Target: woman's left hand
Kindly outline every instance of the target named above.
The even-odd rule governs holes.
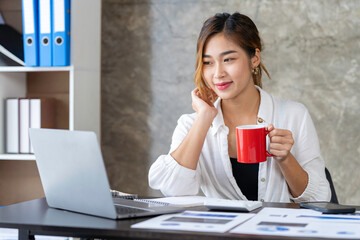
[[[292,136],[292,132],[288,130],[284,129],[275,129],[273,125],[271,124],[270,124],[266,127],[269,132],[270,141],[270,145],[269,152],[274,155],[276,155],[274,157],[277,161],[281,162],[287,159],[290,153],[290,151],[294,143],[294,140]]]

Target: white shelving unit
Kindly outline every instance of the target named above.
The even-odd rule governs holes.
[[[35,158],[33,154],[5,154],[5,116],[4,108],[5,104],[4,99],[12,97],[54,97],[57,101],[56,117],[57,121],[56,128],[74,130],[87,130],[94,131],[100,140],[100,124],[101,84],[100,80],[101,76],[101,0],[71,0],[71,66],[65,67],[24,67],[0,66],[0,101],[1,99],[0,110],[0,180],[7,181],[14,180],[17,184],[21,184],[21,175],[15,179],[16,174],[14,164],[21,164],[15,166],[17,170],[22,164],[30,168],[29,163],[34,169],[33,174],[37,173],[36,165],[33,165]],[[0,11],[7,23],[22,33],[22,23],[21,0],[0,0]],[[0,187],[0,205],[33,199],[35,195],[30,193],[25,196],[17,196],[3,200],[1,191],[6,191]],[[1,179],[2,172],[10,175],[5,179]],[[7,167],[14,173],[5,172]]]
[[[73,66],[59,67],[31,67],[13,66],[0,66],[0,72],[10,72],[8,73],[14,72],[12,73],[19,72],[50,72],[67,71],[73,71]]]
[[[21,160],[19,161],[28,160],[35,160],[35,156],[32,154],[1,154],[0,157],[1,160]]]
[[[72,65],[67,67],[24,67],[0,66],[0,98],[3,102],[5,98],[14,97],[24,97],[28,96],[27,88],[31,83],[29,79],[29,73],[33,74],[46,72],[48,77],[59,72],[65,72],[68,76],[68,106],[69,110],[68,129],[73,130],[93,130],[100,138],[100,76],[101,18],[101,1],[97,0],[73,0],[71,8],[71,61]],[[2,0],[0,3],[0,11],[2,12],[6,22],[11,25],[19,31],[22,31],[21,4],[21,0]],[[2,117],[0,120],[0,160],[24,159],[34,160],[34,156],[21,154],[17,155],[10,154],[5,154],[5,139],[4,104],[0,104],[0,111]],[[31,77],[36,79],[36,76]]]
[[[56,74],[57,72],[61,72],[65,73],[67,79],[62,80],[69,81],[68,92],[68,109],[69,114],[68,125],[68,129],[74,130],[74,83],[74,66],[60,67],[28,67],[0,66],[0,84],[1,88],[0,93],[1,99],[3,100],[9,97],[24,97],[28,96],[27,89],[28,81],[29,72],[34,74],[44,72],[48,73],[49,76]],[[0,152],[0,160],[35,160],[35,156],[32,154],[6,154],[5,151],[5,114],[4,103],[0,107],[0,111],[3,117],[0,120],[0,126],[4,126],[0,130],[1,141]],[[96,131],[96,129],[91,129]],[[36,78],[36,74],[34,77]]]

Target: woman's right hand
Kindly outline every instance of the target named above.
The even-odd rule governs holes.
[[[195,111],[199,114],[204,114],[207,116],[211,117],[212,119],[216,116],[218,112],[216,108],[214,107],[213,103],[210,103],[210,104],[206,102],[201,98],[200,93],[198,88],[196,88],[191,92],[192,100],[192,106]]]
[[[201,98],[200,94],[197,88],[191,92],[192,100],[192,105],[193,109],[197,112],[196,116],[192,125],[188,132],[180,144],[170,155],[182,166],[189,169],[196,170],[205,139],[212,123],[217,114],[217,110],[212,103],[209,104]]]

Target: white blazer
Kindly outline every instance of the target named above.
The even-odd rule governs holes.
[[[185,114],[181,116],[173,134],[170,150],[167,155],[161,155],[152,165],[149,171],[149,184],[151,188],[160,190],[166,196],[197,195],[200,187],[206,197],[212,197],[230,199],[246,199],[237,184],[232,172],[232,168],[228,152],[228,145],[227,136],[230,130],[225,126],[219,98],[214,104],[218,112],[208,132],[201,152],[196,170],[186,168],[178,164],[170,154],[178,147],[185,137],[193,124],[196,114]],[[258,184],[258,200],[270,202],[282,202],[323,201],[329,201],[331,197],[330,187],[325,175],[325,165],[321,155],[316,131],[308,111],[304,105],[292,101],[282,100],[272,96],[258,87],[261,98],[258,117],[264,120],[263,124],[272,123],[275,128],[291,130],[295,142],[292,148],[291,152],[301,166],[308,174],[309,178],[307,186],[304,192],[296,198],[292,196],[278,165],[272,157],[268,157],[266,162],[259,163]],[[269,138],[266,143],[269,144]]]

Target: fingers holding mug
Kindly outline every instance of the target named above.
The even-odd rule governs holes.
[[[275,129],[272,124],[271,126],[268,126],[269,135],[270,139],[269,152],[274,155],[276,160],[281,161],[285,160],[287,158],[294,143],[294,140],[291,131],[284,129]]]

